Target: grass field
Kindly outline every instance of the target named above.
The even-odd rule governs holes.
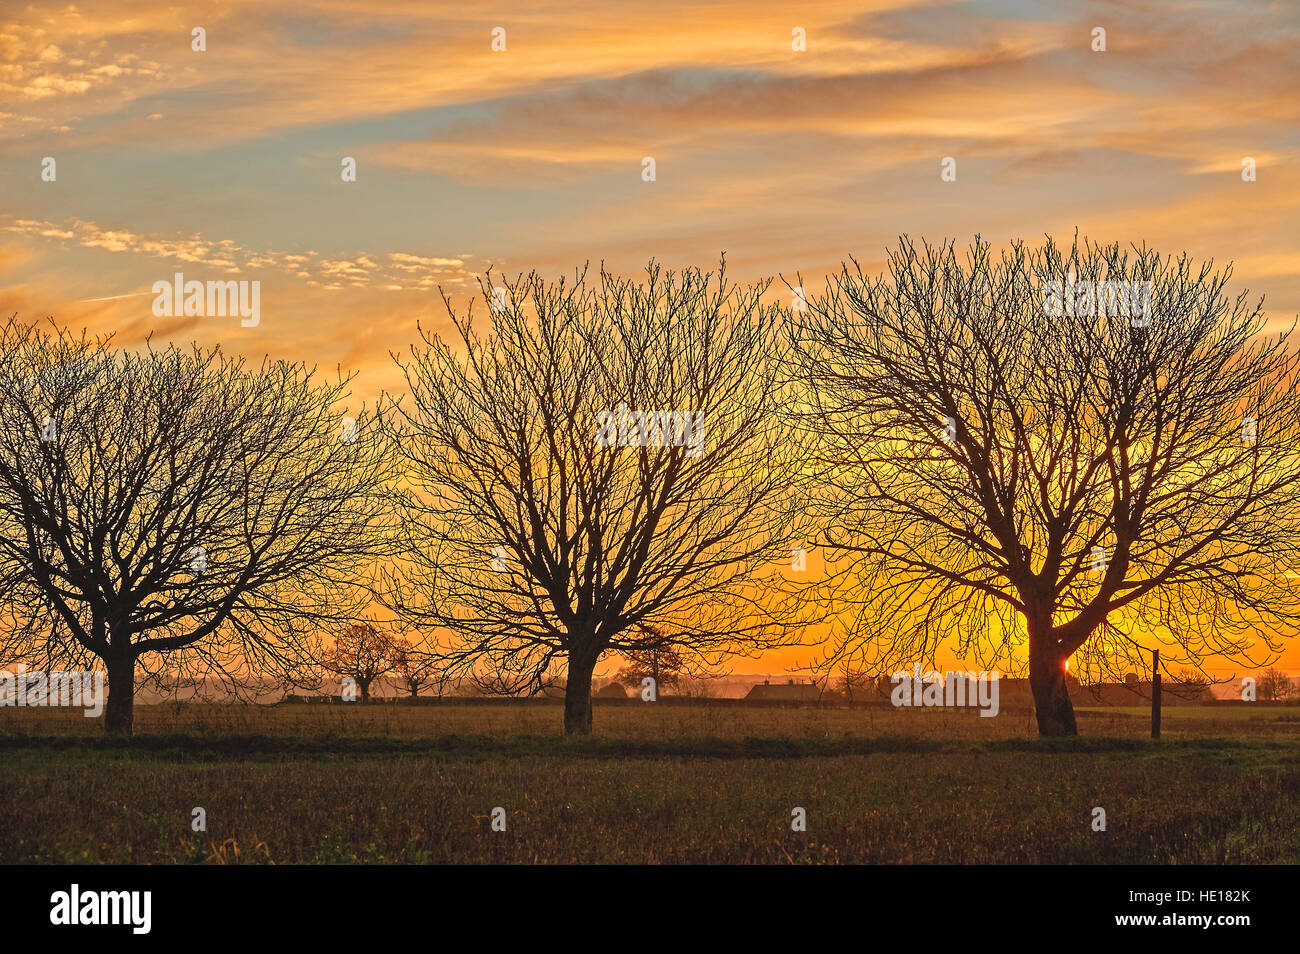
[[[0,709],[0,863],[700,862],[751,863],[821,862],[1296,863],[1300,856],[1300,723],[1281,709],[1253,710],[1251,719],[1211,707],[1166,709],[1164,739],[1149,741],[1146,712],[1082,710],[1080,740],[1036,740],[1029,713],[1005,712],[997,718],[937,710],[760,709],[729,706],[597,705],[592,739],[563,739],[558,705],[426,706],[141,706],[133,741],[104,739],[100,722],[61,710]],[[191,832],[191,809],[207,810],[208,832]],[[506,831],[492,831],[489,814],[497,805],[506,809]],[[807,811],[807,832],[790,830],[795,806]],[[1106,809],[1107,831],[1092,831],[1093,807]]]

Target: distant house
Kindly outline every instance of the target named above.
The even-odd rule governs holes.
[[[627,693],[623,686],[615,682],[611,682],[593,693],[593,698],[598,699],[627,699]]]
[[[791,679],[783,684],[774,684],[767,680],[753,686],[745,697],[746,701],[756,702],[813,703],[821,701],[822,692],[820,687],[811,683],[797,683]]]

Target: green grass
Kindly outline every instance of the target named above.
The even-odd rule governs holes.
[[[1300,737],[1292,728],[1233,718],[1205,738],[1173,731],[1158,743],[1143,737],[1141,720],[1112,712],[1080,714],[1082,738],[1039,741],[1019,714],[983,720],[953,713],[805,710],[597,707],[595,737],[575,740],[559,735],[557,706],[362,708],[296,706],[257,710],[212,706],[184,713],[140,710],[140,734],[128,741],[61,727],[68,713],[31,711],[0,720],[0,863],[420,863],[658,862],[777,863],[806,862],[1296,863],[1300,858]],[[496,805],[507,809],[507,831],[492,832],[488,818]],[[191,832],[191,808],[207,809],[208,832]],[[791,809],[807,809],[808,831],[790,830]],[[1107,832],[1090,828],[1096,806],[1107,812]]]

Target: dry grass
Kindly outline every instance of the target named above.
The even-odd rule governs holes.
[[[143,705],[136,708],[136,733],[144,735],[268,735],[278,737],[333,738],[465,736],[561,736],[563,714],[559,703],[508,702],[497,704],[450,704],[412,706],[399,704],[286,704],[273,706],[188,704]],[[779,737],[788,738],[876,738],[884,736],[924,739],[1001,739],[1037,737],[1031,710],[1004,710],[996,717],[982,718],[974,710],[869,708],[766,708],[736,705],[597,704],[594,711],[594,733],[600,738],[649,741],[715,738]],[[1171,707],[1163,713],[1163,734],[1169,738],[1231,738],[1276,739],[1300,738],[1300,710],[1273,708],[1255,710],[1201,707]],[[0,736],[97,736],[103,733],[103,720],[83,717],[79,710],[0,708]],[[1149,737],[1149,715],[1137,709],[1079,709],[1080,734],[1118,738]],[[1252,715],[1249,727],[1240,723]]]
[[[297,706],[262,709],[226,706],[140,707],[138,739],[120,745],[101,740],[98,721],[60,711],[0,710],[0,863],[700,862],[745,863],[819,862],[1296,863],[1300,856],[1300,739],[1285,721],[1225,718],[1201,741],[1186,728],[1206,722],[1205,712],[1166,715],[1166,741],[1145,741],[1146,719],[1115,713],[1082,713],[1083,740],[1039,743],[1025,713],[982,719],[970,713],[600,705],[593,741],[560,739],[558,706]],[[508,810],[508,831],[493,832],[487,819],[495,805]],[[808,809],[808,832],[790,831],[791,809]],[[193,807],[207,809],[208,832],[190,831]],[[1107,832],[1094,832],[1090,824],[1095,806],[1107,809]]]

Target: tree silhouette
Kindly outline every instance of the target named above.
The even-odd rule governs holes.
[[[918,247],[904,238],[878,278],[846,265],[798,318],[795,341],[805,396],[797,410],[822,491],[817,498],[840,600],[853,601],[855,621],[832,640],[827,659],[866,650],[879,670],[932,656],[947,639],[962,657],[1017,665],[1026,648],[1040,734],[1059,735],[1078,731],[1066,687],[1066,661],[1081,680],[1148,666],[1146,649],[1159,645],[1165,661],[1244,657],[1254,640],[1275,648],[1296,629],[1300,606],[1294,581],[1300,537],[1300,366],[1285,334],[1264,337],[1262,305],[1226,293],[1230,272],[1141,249],[1075,243],[1066,253],[1049,241],[1036,252],[1016,243],[998,258],[978,239],[963,261],[951,245]]]
[[[677,685],[688,673],[688,661],[673,648],[671,638],[665,635],[662,629],[642,624],[637,627],[641,637],[636,639],[637,646],[624,652],[629,664],[620,669],[614,678],[617,682],[630,688],[640,689],[645,678],[653,678],[657,693],[662,687]]]
[[[516,281],[484,281],[491,326],[485,338],[446,301],[459,342],[429,336],[402,361],[410,398],[393,413],[395,446],[406,462],[410,491],[402,512],[405,556],[411,570],[393,578],[389,600],[406,625],[452,630],[444,656],[452,670],[483,666],[504,691],[535,691],[558,660],[566,664],[565,728],[570,734],[591,732],[591,675],[602,653],[636,651],[642,624],[671,630],[677,650],[705,656],[777,645],[792,638],[796,601],[782,598],[778,570],[805,536],[799,521],[800,467],[775,410],[787,397],[776,382],[781,340],[777,309],[761,304],[762,286],[741,290],[719,275],[690,270],[674,276],[651,264],[643,284],[602,273],[599,282],[547,283],[534,273]]]
[[[109,341],[10,321],[0,327],[0,585],[5,616],[14,622],[0,649],[46,667],[61,662],[87,667],[100,659],[108,674],[107,731],[131,732],[137,669],[159,659],[174,673],[192,663],[232,680],[249,673],[295,672],[302,666],[314,627],[349,617],[356,603],[349,580],[388,548],[382,520],[391,465],[362,414],[354,432],[339,419],[348,379],[323,382],[304,366],[268,361],[254,368],[215,349],[146,346],[137,352],[114,349]]]
[[[403,664],[403,653],[407,648],[392,636],[370,623],[354,623],[341,631],[335,639],[335,645],[321,657],[321,667],[326,671],[355,681],[363,702],[369,701],[372,684],[381,677],[398,669]]]
[[[1295,693],[1295,688],[1290,679],[1285,673],[1275,668],[1269,668],[1262,673],[1258,680],[1258,695],[1260,699],[1268,701],[1284,701],[1292,697]]]
[[[1186,698],[1203,698],[1213,683],[1209,677],[1195,669],[1186,667],[1179,670],[1168,684],[1168,689],[1172,694]]]
[[[836,684],[850,706],[854,701],[855,697],[869,697],[875,688],[875,683],[869,672],[853,667],[852,662],[847,662],[842,669],[841,674]]]
[[[433,686],[437,688],[437,693],[440,697],[446,687],[447,680],[441,661],[435,656],[418,650],[399,640],[395,647],[395,655],[396,663],[393,670],[396,679],[412,698],[418,697],[423,689]]]

